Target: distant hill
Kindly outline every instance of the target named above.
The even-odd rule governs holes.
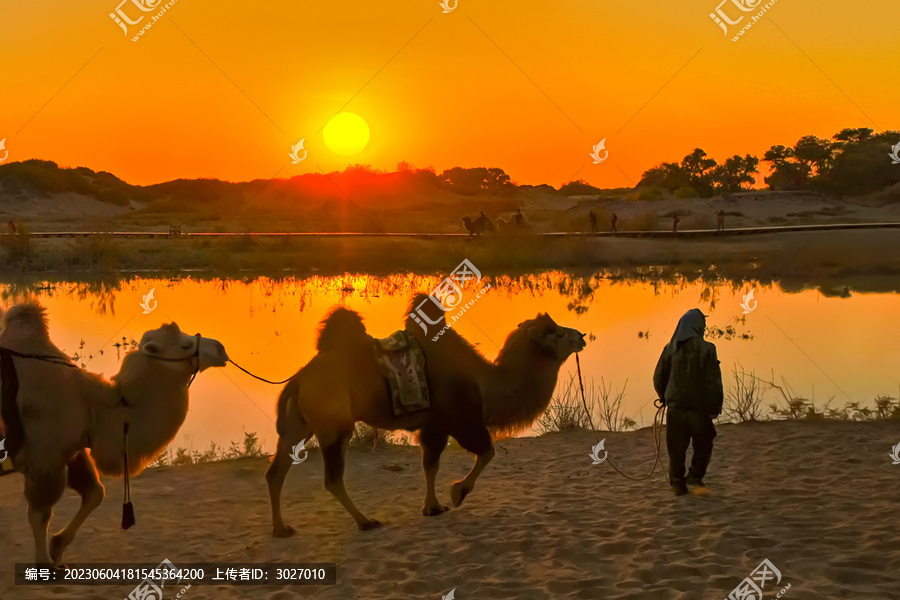
[[[393,209],[452,204],[471,206],[498,202],[506,207],[516,205],[512,199],[520,188],[500,168],[452,168],[439,174],[430,169],[416,169],[402,165],[396,172],[380,172],[363,165],[354,165],[340,172],[306,174],[287,179],[257,180],[246,182],[231,182],[214,179],[181,179],[145,186],[132,185],[107,172],[96,172],[86,167],[62,168],[52,161],[29,160],[0,165],[0,192],[8,197],[53,195],[71,192],[117,206],[135,206],[153,212],[186,213],[213,209],[217,212],[227,212],[252,202],[252,213],[280,212],[286,210],[326,208],[349,200],[358,205],[382,209]],[[522,186],[521,189],[557,193],[551,186]]]

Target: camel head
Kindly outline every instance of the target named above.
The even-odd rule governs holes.
[[[518,327],[517,332],[523,332],[540,348],[556,357],[559,361],[563,361],[573,353],[580,351],[586,347],[585,334],[574,329],[557,325],[547,313],[540,313],[536,318],[522,322]]]
[[[124,356],[119,372],[113,376],[117,396],[124,401],[125,411],[116,403],[116,409],[108,414],[100,412],[90,434],[92,454],[99,471],[119,477],[124,471],[122,425],[125,418],[129,424],[128,435],[129,473],[135,476],[166,447],[176,435],[187,415],[189,398],[188,389],[196,373],[211,367],[224,367],[229,359],[222,344],[214,339],[187,335],[174,322],[144,333],[138,349]]]
[[[183,333],[175,322],[161,326],[159,329],[149,331],[144,334],[139,345],[139,350],[143,353],[154,358],[176,361],[183,359],[192,359],[196,356],[199,360],[198,372],[211,367],[224,367],[227,363],[228,357],[223,345],[219,341],[197,335],[193,336]]]

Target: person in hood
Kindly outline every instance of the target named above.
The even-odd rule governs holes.
[[[712,421],[721,414],[723,402],[723,389],[721,373],[715,345],[705,340],[706,316],[698,309],[691,309],[682,316],[670,341],[663,350],[656,367],[653,378],[654,388],[667,409],[666,443],[669,456],[669,479],[676,496],[688,493],[687,485],[703,486],[703,480],[710,462],[716,430]],[[685,476],[685,463],[687,448],[693,442],[693,454],[690,469]]]

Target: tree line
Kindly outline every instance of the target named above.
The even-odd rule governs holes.
[[[762,156],[762,161],[768,163],[771,173],[763,179],[770,190],[806,190],[837,195],[863,195],[900,183],[900,166],[893,164],[889,155],[894,145],[900,143],[900,131],[888,131],[877,134],[870,128],[847,128],[827,139],[811,135],[803,136],[794,146],[774,145]],[[696,148],[679,163],[665,162],[645,172],[636,188],[656,187],[678,197],[708,197],[741,191],[755,185],[761,159],[749,154],[730,157],[720,164],[700,148]]]

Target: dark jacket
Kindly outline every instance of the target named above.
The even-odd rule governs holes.
[[[656,367],[653,378],[654,387],[659,397],[670,407],[701,412],[705,414],[718,416],[721,412],[723,401],[723,384],[715,345],[697,336],[681,342],[673,353],[668,344],[664,349]]]

